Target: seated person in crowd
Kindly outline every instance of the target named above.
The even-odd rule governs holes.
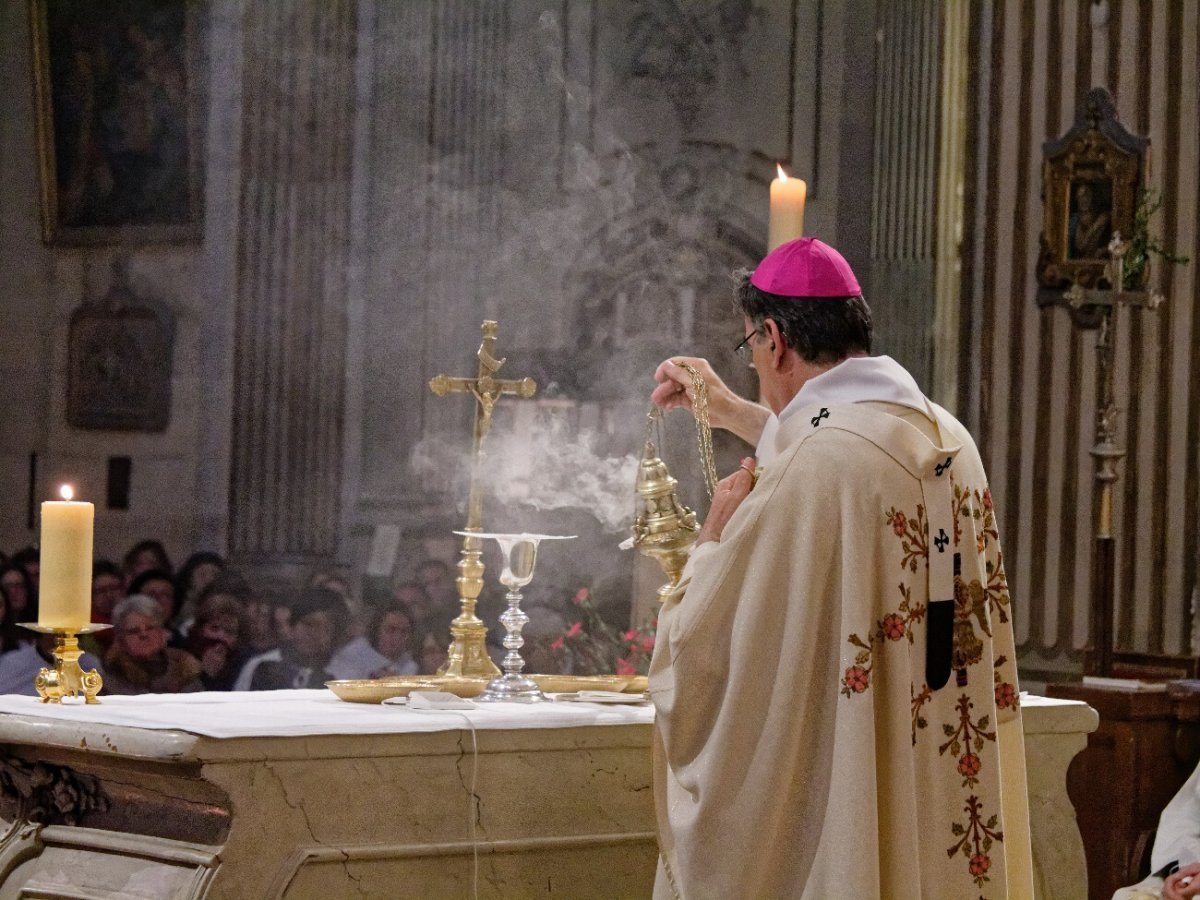
[[[36,595],[40,586],[40,552],[37,547],[27,546],[12,555],[11,562],[20,566],[29,574],[32,584],[34,594]]]
[[[201,551],[191,555],[176,574],[174,580],[177,611],[173,620],[169,623],[176,632],[185,636],[188,629],[179,627],[185,622],[189,623],[195,618],[197,605],[203,592],[217,577],[225,567],[224,559],[217,554],[209,551]]]
[[[141,540],[127,551],[123,559],[124,573],[127,585],[131,585],[134,579],[143,572],[150,570],[157,570],[165,572],[170,576],[174,571],[169,557],[164,546],[160,541],[152,539]]]
[[[379,608],[370,608],[365,635],[352,639],[338,650],[330,661],[328,671],[337,679],[363,679],[417,674],[418,666],[413,656],[413,642],[414,632],[412,615],[404,605],[394,601]]]
[[[1197,768],[1166,807],[1161,815],[1151,855],[1151,875],[1138,884],[1118,890],[1112,900],[1181,900],[1200,896],[1200,767]]]
[[[167,645],[169,633],[165,627],[166,619],[161,604],[153,598],[136,594],[125,598],[117,605],[113,617],[115,634],[113,644],[105,658],[104,693],[116,694],[173,693],[199,691],[203,689],[200,663],[187,652]]]
[[[131,581],[126,592],[129,596],[137,594],[148,596],[157,601],[163,609],[164,623],[169,626],[175,615],[176,603],[174,580],[172,576],[164,570],[153,569],[142,572]]]
[[[16,562],[11,561],[0,566],[0,585],[4,590],[8,599],[7,608],[10,617],[15,622],[36,622],[38,617],[36,593],[31,576],[23,566]]]
[[[327,668],[334,651],[343,641],[347,626],[349,613],[343,598],[337,593],[326,588],[308,587],[292,605],[292,625],[291,640],[281,648],[279,660],[259,659],[249,677],[250,690],[264,690],[294,688],[318,688],[333,677]]]
[[[199,661],[202,671],[200,676],[206,690],[231,690],[245,659],[243,636],[244,611],[240,602],[229,594],[213,590],[210,585],[196,606],[196,614],[183,648]]]
[[[424,633],[420,644],[418,665],[420,674],[438,674],[441,669],[448,662],[449,634],[429,631]]]

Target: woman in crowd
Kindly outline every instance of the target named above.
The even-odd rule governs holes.
[[[164,624],[171,622],[174,616],[176,608],[176,598],[174,580],[168,571],[159,569],[145,570],[135,577],[129,585],[127,595],[131,596],[137,594],[148,596],[156,600],[162,608]]]
[[[118,604],[113,615],[115,630],[114,642],[105,659],[104,692],[113,694],[176,693],[202,690],[201,665],[190,653],[167,645],[168,634],[162,607],[158,601],[145,595],[130,595]]]
[[[335,653],[328,666],[328,671],[337,679],[360,679],[412,675],[417,673],[418,665],[413,656],[413,642],[414,632],[412,615],[404,605],[394,601],[370,612],[364,635],[351,640]]]
[[[0,586],[6,591],[8,618],[17,623],[37,621],[38,611],[36,593],[31,576],[23,566],[11,561],[0,566]]]
[[[179,634],[186,635],[191,622],[196,614],[196,607],[202,593],[225,568],[225,562],[221,556],[208,550],[192,554],[179,570],[175,577],[175,595],[177,606],[177,612],[171,624]]]
[[[199,601],[195,618],[183,647],[201,663],[201,680],[207,690],[231,690],[245,658],[243,635],[244,610],[241,602],[233,595],[212,589],[211,584]]]
[[[163,544],[159,540],[147,539],[136,543],[125,555],[123,561],[124,572],[127,584],[131,585],[134,579],[143,572],[150,570],[157,570],[166,572],[169,578],[173,572],[172,564]]]

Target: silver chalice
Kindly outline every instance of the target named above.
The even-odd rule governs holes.
[[[575,536],[557,536],[523,533],[475,533],[475,537],[496,539],[505,563],[498,580],[509,590],[506,596],[508,607],[499,619],[507,631],[502,642],[507,651],[502,663],[503,673],[490,681],[482,694],[475,698],[476,702],[509,702],[530,703],[543,702],[548,699],[533,680],[522,674],[525,662],[519,652],[524,643],[521,631],[530,618],[519,608],[522,597],[521,590],[531,582],[535,569],[539,544],[543,541],[571,539]]]

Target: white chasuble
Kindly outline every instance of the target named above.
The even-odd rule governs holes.
[[[1025,781],[1012,626],[995,516],[982,464],[970,435],[951,415],[925,401],[923,410],[889,401],[815,405],[792,411],[779,425],[778,453],[727,525],[720,541],[696,548],[683,583],[662,609],[649,682],[657,712],[655,782],[662,860],[655,896],[692,898],[895,898],[965,900],[1024,896],[1031,880]]]

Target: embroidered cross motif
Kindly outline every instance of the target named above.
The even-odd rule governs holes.
[[[953,460],[953,457],[948,457],[944,463],[935,466],[935,472],[937,477],[939,477],[950,468]]]
[[[816,427],[820,424],[822,419],[826,419],[830,417],[829,410],[826,408],[822,408],[817,416],[813,417],[811,420],[812,427]]]
[[[934,543],[937,547],[939,553],[943,553],[947,544],[949,543],[949,536],[945,533],[944,529],[939,528],[939,535],[934,539]]]

